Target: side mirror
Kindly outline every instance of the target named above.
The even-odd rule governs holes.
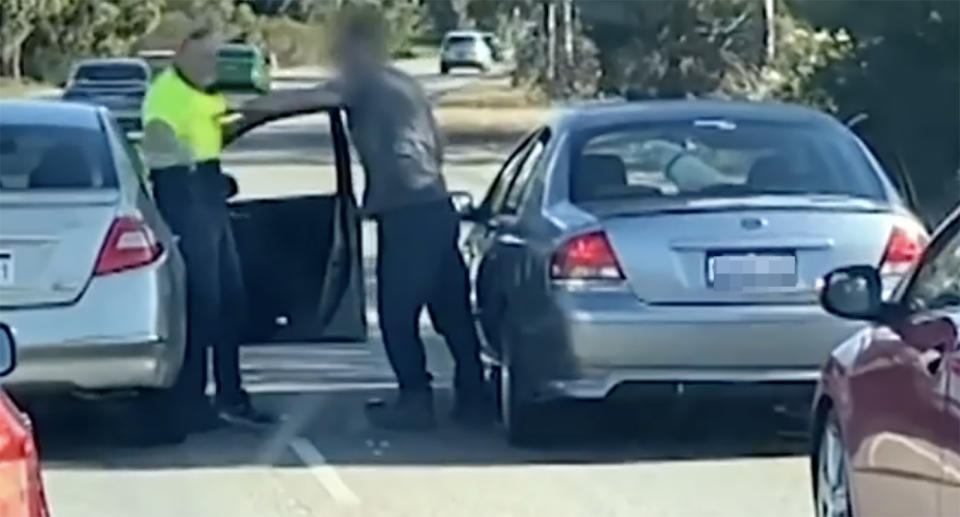
[[[477,212],[472,194],[465,191],[455,191],[450,193],[451,201],[455,210],[463,220],[475,220]]]
[[[0,377],[7,375],[14,369],[16,363],[15,356],[15,349],[14,338],[11,330],[6,324],[0,324]]]
[[[826,275],[822,280],[820,296],[821,304],[826,311],[837,316],[848,319],[870,321],[880,320],[883,310],[881,277],[877,269],[872,266],[852,266],[835,270]]]

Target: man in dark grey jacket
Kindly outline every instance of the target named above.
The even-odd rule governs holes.
[[[454,419],[469,423],[483,423],[493,415],[483,388],[479,343],[470,308],[467,270],[458,247],[459,222],[442,175],[442,143],[428,97],[415,79],[387,63],[382,26],[368,17],[346,18],[335,51],[340,77],[316,89],[277,92],[245,106],[252,110],[288,110],[315,105],[343,104],[347,109],[349,130],[367,177],[363,203],[364,213],[378,221],[378,313],[387,356],[399,382],[399,395],[394,402],[369,402],[366,412],[372,424],[388,428],[423,429],[435,426],[431,378],[426,368],[424,346],[419,334],[419,315],[425,305],[438,332],[443,335],[456,362]]]

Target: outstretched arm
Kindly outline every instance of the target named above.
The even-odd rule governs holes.
[[[332,81],[313,88],[303,89],[282,90],[258,97],[245,103],[236,111],[228,115],[223,122],[224,129],[223,136],[224,145],[228,144],[251,128],[268,121],[298,114],[312,113],[327,108],[343,105],[343,99],[338,83]]]

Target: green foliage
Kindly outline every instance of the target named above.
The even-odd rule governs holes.
[[[931,220],[937,220],[955,204],[960,193],[957,177],[960,151],[960,3],[950,0],[879,1],[875,0],[834,0],[830,1],[794,0],[790,5],[813,24],[835,30],[841,27],[850,34],[855,50],[855,58],[819,78],[822,87],[831,92],[839,112],[844,116],[865,112],[869,114],[871,123],[862,131],[869,144],[878,152],[888,168],[900,168],[911,176],[921,196],[922,208]]]

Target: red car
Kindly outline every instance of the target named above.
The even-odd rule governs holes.
[[[37,452],[31,426],[28,419],[14,404],[0,387],[0,517],[49,517],[49,512],[44,493]],[[0,377],[10,372],[15,364],[13,338],[9,328],[5,325],[0,324]]]
[[[865,327],[835,349],[825,365],[813,407],[813,442],[811,468],[817,516],[825,517],[873,517],[877,516],[960,517],[960,347],[957,340],[960,321],[960,211],[956,212],[938,229],[926,251],[915,250],[920,260],[887,301],[883,299],[880,273],[874,266],[853,266],[833,271],[823,279],[821,301],[825,309],[837,316],[868,322]]]

